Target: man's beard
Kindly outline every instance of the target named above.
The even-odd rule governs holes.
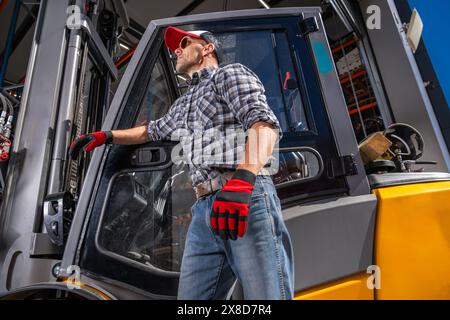
[[[192,63],[181,63],[181,64],[176,66],[176,69],[178,73],[184,74],[188,74],[188,71],[192,65]]]
[[[184,60],[179,66],[177,63],[176,68],[177,72],[180,73],[184,74],[188,74],[190,69],[200,63],[202,61],[198,61],[202,59],[199,59],[197,58],[190,61],[188,61]]]

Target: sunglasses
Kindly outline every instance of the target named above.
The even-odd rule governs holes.
[[[184,49],[192,43],[192,42],[189,37],[184,37],[180,42],[179,48]]]
[[[183,38],[180,42],[179,48],[184,49],[190,45],[190,44],[195,43],[203,44],[204,41],[199,42],[195,41],[194,41],[190,38],[187,36]]]

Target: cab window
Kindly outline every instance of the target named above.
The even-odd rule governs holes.
[[[137,262],[147,266],[165,271],[178,272],[180,268],[186,232],[191,218],[190,208],[195,199],[189,179],[186,166],[181,165],[173,165],[164,169],[138,170],[126,170],[115,175],[111,180],[103,209],[101,224],[98,236],[98,244],[106,253]],[[150,120],[154,120],[163,116],[170,108],[172,101],[166,72],[160,57],[154,66],[133,126],[145,125]]]

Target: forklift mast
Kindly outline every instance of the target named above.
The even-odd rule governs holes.
[[[0,211],[0,292],[31,283],[48,281],[53,278],[51,272],[40,272],[36,270],[50,270],[56,259],[61,259],[65,242],[82,180],[89,162],[89,157],[79,162],[69,160],[67,151],[71,141],[82,133],[100,129],[110,103],[110,83],[118,78],[118,71],[113,60],[118,48],[117,39],[129,23],[124,5],[121,0],[41,0],[17,121],[13,133],[14,137]],[[13,274],[7,273],[12,267],[18,271]]]

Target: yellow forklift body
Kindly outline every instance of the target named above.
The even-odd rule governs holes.
[[[374,291],[369,289],[368,282],[371,274],[359,274],[299,292],[294,297],[298,300],[371,300],[375,298],[379,300],[406,299],[450,299],[450,182],[434,182],[383,188],[372,190],[378,199],[374,252],[374,260],[379,269],[379,288]]]
[[[371,274],[362,273],[333,282],[329,283],[307,290],[299,292],[295,296],[295,300],[374,300],[374,291],[368,287],[367,283]]]
[[[375,263],[380,267],[381,275],[381,288],[376,291],[376,298],[381,300],[388,299],[450,299],[450,182],[436,182],[401,186],[378,189],[373,191],[377,196],[378,202],[375,242]]]

